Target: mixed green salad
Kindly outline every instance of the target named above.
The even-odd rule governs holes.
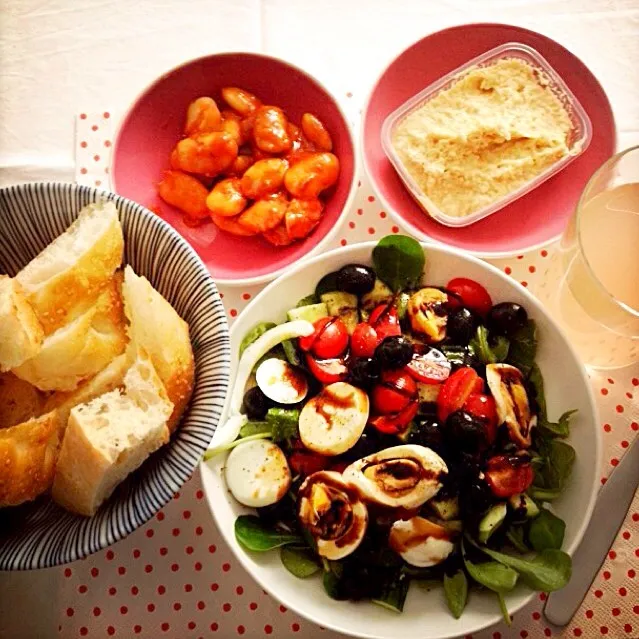
[[[521,305],[508,301],[495,304],[481,283],[460,276],[448,282],[422,284],[426,257],[420,244],[410,237],[395,235],[383,238],[372,251],[372,267],[352,263],[324,276],[280,324],[258,323],[243,339],[227,431],[232,434],[206,457],[230,450],[224,465],[225,480],[235,499],[256,511],[236,518],[236,541],[249,552],[279,551],[284,568],[303,580],[319,573],[328,596],[340,600],[369,600],[400,613],[412,581],[440,582],[451,614],[459,619],[474,588],[492,591],[507,623],[511,623],[503,598],[520,582],[537,591],[555,591],[567,584],[571,575],[571,558],[561,550],[566,525],[550,508],[569,480],[576,453],[568,443],[570,411],[553,423],[547,414],[541,370],[536,364],[537,328]]]

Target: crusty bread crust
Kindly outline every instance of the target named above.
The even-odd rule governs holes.
[[[0,377],[0,428],[8,428],[50,411],[56,407],[45,408],[46,395],[30,384],[18,378],[11,373],[2,373]]]
[[[117,210],[112,202],[93,204],[85,207],[67,231],[48,246],[16,275],[44,329],[45,335],[49,335],[68,322],[68,315],[81,313],[93,304],[122,262],[124,241]]]
[[[42,416],[8,428],[0,430],[0,507],[14,506],[34,499],[49,489],[53,480],[60,444],[62,423],[56,410]]]
[[[170,431],[174,432],[190,400],[194,385],[195,377],[194,357],[190,341],[188,324],[180,317],[172,306],[160,293],[156,291],[145,277],[138,276],[131,267],[126,266],[122,291],[126,314],[130,322],[129,336],[133,344],[147,352],[166,389],[169,398],[175,407],[168,423]]]
[[[25,361],[37,355],[44,338],[43,329],[27,299],[21,286],[16,280],[5,275],[0,275],[0,372],[5,372],[21,364]]]

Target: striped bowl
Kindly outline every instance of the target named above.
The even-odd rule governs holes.
[[[192,248],[169,225],[142,206],[114,194],[76,185],[55,183],[34,183],[0,189],[0,273],[14,275],[70,225],[84,206],[99,199],[112,200],[118,208],[125,238],[125,263],[130,264],[138,274],[145,276],[189,324],[196,365],[196,383],[190,406],[170,443],[151,456],[142,467],[121,484],[93,518],[80,517],[63,510],[45,496],[30,504],[0,510],[0,570],[20,570],[50,567],[82,558],[120,540],[149,519],[168,501],[191,475],[213,435],[219,420],[229,379],[230,352],[228,327],[220,295],[206,268]]]

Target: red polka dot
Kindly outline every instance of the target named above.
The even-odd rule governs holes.
[[[281,605],[280,604],[279,609],[281,613],[285,613],[287,612],[287,608],[285,606]]]
[[[605,635],[608,634],[608,628],[605,626],[601,626],[600,629],[601,634]]]
[[[93,132],[97,131],[99,127],[97,125],[93,125],[91,128]]]
[[[539,594],[539,598],[541,601],[545,601],[547,599],[547,595],[545,593],[541,593]]]
[[[126,568],[123,566],[119,566],[118,569],[118,573],[121,577],[122,576],[126,574]]]
[[[172,534],[175,538],[176,537],[180,535],[180,529],[178,528],[173,528],[172,530]]]
[[[191,630],[195,629],[196,625],[197,624],[193,621],[190,621],[188,624],[188,628]]]
[[[523,259],[524,257],[524,255],[518,255],[517,258],[519,260]]]
[[[187,546],[185,549],[186,554],[191,554],[194,552],[194,548],[191,546]]]
[[[106,552],[105,556],[106,560],[113,560],[114,556],[114,552],[110,549]]]
[[[625,412],[624,411],[624,407],[621,405],[617,405],[616,408],[616,412],[621,413]]]
[[[399,227],[397,226],[393,226],[391,229],[392,232],[394,233],[398,233],[399,231]]]
[[[633,399],[633,397],[632,393],[628,392],[626,392],[626,397],[629,399]]]
[[[357,211],[357,215],[363,215],[363,210],[362,208],[358,208]]]
[[[209,553],[213,554],[215,553],[217,549],[215,545],[213,544],[208,547],[208,549]]]
[[[520,632],[520,636],[522,639],[526,639],[528,636],[528,632],[525,630],[521,630]]]
[[[531,274],[534,273],[535,273],[536,269],[534,265],[530,265],[528,269]]]
[[[244,590],[242,586],[237,586],[236,590],[236,594],[238,595],[242,595],[244,592]]]
[[[134,549],[133,552],[133,557],[136,559],[140,557],[141,553],[139,549]]]
[[[373,235],[375,233],[375,229],[373,227],[369,227],[367,231],[368,231],[368,234]]]
[[[107,148],[109,148],[111,145],[111,141],[109,140],[105,140],[104,142],[104,146]]]
[[[135,596],[138,595],[139,591],[138,587],[136,586],[132,586],[131,589],[131,594]]]
[[[636,573],[634,569],[629,569],[627,573],[629,578],[634,579],[636,575]]]
[[[618,616],[622,613],[621,612],[620,608],[616,607],[613,607],[611,611],[612,616]]]
[[[72,608],[67,608],[66,613],[66,614],[68,617],[72,617],[74,614],[74,609]]]
[[[231,604],[229,603],[224,603],[222,608],[224,612],[229,612],[231,609]]]
[[[86,113],[81,113],[80,115],[80,119],[84,119],[83,120],[87,118],[87,117]]]
[[[91,570],[91,574],[93,578],[94,578],[98,577],[99,573],[99,569],[97,567],[93,567]]]
[[[592,618],[594,614],[592,610],[588,609],[590,610],[586,610],[586,617],[590,619]]]
[[[94,160],[94,161],[98,162],[100,160],[100,156],[96,154],[96,156],[95,154],[93,158]]]
[[[237,310],[238,309],[230,309],[229,313],[231,317],[236,317],[238,313]]]
[[[198,609],[200,610],[204,610],[206,606],[204,601],[198,601],[197,606]]]
[[[149,564],[148,563],[145,567],[145,572],[147,573],[151,573],[153,570],[153,566]]]
[[[579,637],[582,635],[582,630],[579,628],[574,628],[573,631],[574,636]]]
[[[252,296],[248,293],[244,293],[241,297],[245,300],[249,300],[251,297]],[[201,499],[203,496],[203,491],[199,490],[196,493],[196,497],[197,499]]]
[[[173,607],[175,611],[179,611],[182,607],[181,603],[179,602],[175,602],[173,605]]]
[[[300,629],[300,625],[297,623],[293,623],[291,626],[292,631],[294,632],[298,632]]]
[[[160,511],[161,512],[158,512],[156,516],[158,520],[159,521],[163,521],[165,517],[165,516],[164,512]]]
[[[633,386],[639,386],[639,379],[637,378],[632,378],[632,380],[631,381]]]
[[[607,482],[607,478],[606,477],[602,477],[601,479],[601,483],[603,486]]]
[[[609,391],[607,390],[609,389],[603,388],[601,390],[601,394],[605,396],[607,395]]]
[[[255,602],[251,602],[249,606],[250,610],[255,611],[258,607],[257,603]]]
[[[141,626],[136,624],[134,627],[134,631],[136,634],[140,634],[142,630],[142,628]]]
[[[632,430],[636,431],[639,430],[639,423],[635,422],[631,422],[631,426]]]
[[[245,632],[245,628],[243,625],[239,625],[237,628],[237,633],[241,635],[243,635]]]
[[[605,432],[611,432],[612,427],[611,426],[611,425],[607,423],[603,425],[603,428]]]
[[[86,636],[88,633],[88,629],[85,627],[81,627],[79,630],[80,635],[82,636]]]
[[[552,636],[552,632],[550,628],[545,628],[544,630],[544,634],[546,637],[550,637]]]
[[[161,547],[159,551],[161,556],[166,556],[168,553],[168,548],[164,547]]]
[[[115,596],[117,593],[117,589],[114,587],[110,587],[108,591],[109,595],[111,596]]]
[[[499,632],[494,632],[492,636],[493,638],[494,639],[501,639],[501,633]]]
[[[216,592],[219,588],[219,584],[217,583],[212,583],[210,587],[213,592]]]
[[[631,624],[626,623],[624,626],[624,630],[627,634],[628,633],[632,632],[633,628],[632,628]]]
[[[87,143],[86,141],[82,141],[80,144],[81,148],[85,148],[87,147]]]
[[[548,255],[548,251],[544,249],[544,250],[541,251],[540,254],[542,257],[546,257]]]
[[[177,563],[173,563],[171,566],[171,570],[172,572],[176,572],[179,570],[179,566]]]
[[[370,202],[374,202],[375,200],[374,196],[370,195],[371,196],[368,196],[367,200]]]
[[[382,219],[385,219],[387,216],[386,212],[382,211],[379,213],[379,217]]]
[[[523,287],[527,287],[528,285],[527,281],[522,281],[520,282]]]
[[[610,550],[608,554],[608,557],[612,560],[616,559],[616,553],[614,550]]]
[[[622,533],[622,537],[626,540],[629,540],[631,537],[631,535],[629,531],[625,531]]]
[[[635,605],[634,607],[633,605],[633,611],[634,613],[639,615],[639,605]]]
[[[219,628],[218,623],[214,622],[210,625],[210,627],[211,631],[216,632],[218,629]]]
[[[621,447],[624,448],[628,448],[629,446],[629,442],[624,440],[622,441],[621,442]]]
[[[623,597],[625,597],[627,594],[627,589],[624,587],[620,587],[618,590],[619,595]]]
[[[223,564],[222,568],[224,572],[228,572],[229,571],[231,567],[229,563],[224,563],[226,564]]]
[[[639,548],[638,548],[636,549],[635,550],[635,556],[639,557]]]
[[[340,245],[342,246],[346,246],[347,244],[347,240],[345,239],[341,239],[340,241]]]
[[[64,571],[64,576],[68,578],[71,577],[72,573],[71,569],[70,568],[66,568]]]
[[[82,594],[86,593],[88,589],[86,585],[81,585],[78,587],[78,591],[81,595]]]
[[[355,227],[355,223],[351,221],[350,223],[349,221],[349,228],[354,229]]]
[[[103,116],[105,119],[109,119],[110,118],[110,114],[109,112],[105,112],[104,111]]]
[[[267,624],[267,625],[264,626],[264,630],[265,634],[272,634],[273,630],[272,626]]]
[[[159,585],[157,588],[157,590],[158,594],[162,595],[165,594],[166,590],[165,586],[163,585]]]
[[[197,571],[201,571],[202,570],[202,566],[201,562],[196,562],[194,565],[194,569]]]
[[[167,632],[170,628],[170,627],[169,623],[165,622],[161,624],[161,628],[163,632]]]
[[[152,528],[148,528],[150,529],[147,529],[146,534],[147,538],[152,538],[154,535],[154,531]]]
[[[509,275],[513,272],[512,271],[511,267],[507,266],[504,269],[505,274]]]
[[[92,612],[95,617],[99,617],[101,614],[101,609],[98,607],[94,607]]]
[[[598,598],[600,598],[603,596],[603,592],[599,589],[594,591],[594,596]]]
[[[148,612],[152,612],[151,613],[155,611],[155,606],[153,603],[149,603],[147,606],[147,607]]]
[[[603,572],[603,577],[605,580],[609,580],[611,576],[611,573],[607,570]]]
[[[126,615],[128,613],[128,609],[127,606],[121,606],[120,608],[120,612],[122,615]]]

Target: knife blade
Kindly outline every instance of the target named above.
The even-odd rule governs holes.
[[[626,516],[639,482],[639,437],[637,437],[619,464],[600,491],[588,526],[585,532],[581,543],[573,556],[573,568],[571,581],[562,589],[549,594],[544,610],[545,617],[553,624],[563,626],[568,624],[581,604],[604,560]]]

